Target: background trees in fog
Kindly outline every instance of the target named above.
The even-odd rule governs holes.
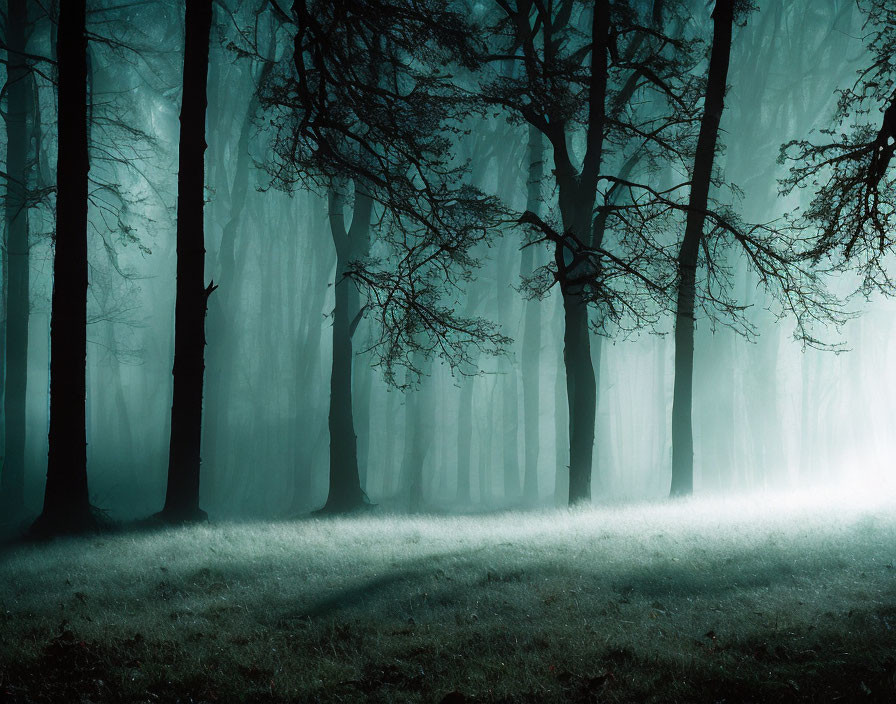
[[[199,502],[215,515],[292,515],[316,508],[349,511],[369,501],[399,510],[472,509],[659,496],[696,490],[809,484],[846,473],[859,447],[867,464],[888,453],[889,376],[869,384],[890,330],[885,302],[873,298],[871,318],[846,319],[863,305],[850,292],[887,291],[893,148],[892,66],[893,7],[889,1],[763,4],[742,23],[733,23],[736,3],[539,1],[295,3],[234,1],[215,5],[210,28],[207,78],[184,74],[184,3],[85,4],[86,34],[66,12],[9,1],[5,20],[3,323],[3,505],[35,511],[45,493],[47,515],[85,518],[89,501],[123,516],[152,512],[163,502],[166,465],[191,468],[177,516],[200,516]],[[186,327],[197,364],[174,378],[193,387],[190,418],[169,422],[171,365],[182,359]],[[188,139],[177,129],[176,114],[197,114],[207,92],[209,110]],[[202,321],[208,299],[205,399],[200,408]],[[194,169],[191,218],[175,186]],[[720,70],[728,41],[713,41],[713,26],[731,28],[729,71]],[[854,350],[841,357],[805,349],[841,342]],[[187,300],[178,289],[191,281],[193,316],[173,315]],[[190,277],[178,233],[197,245]],[[69,62],[61,57],[75,45],[88,47]]]

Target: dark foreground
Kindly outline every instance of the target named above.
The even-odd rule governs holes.
[[[362,518],[277,524],[217,525],[57,541],[8,549],[0,559],[0,701],[7,702],[484,702],[656,702],[896,701],[896,512],[882,500],[869,509],[850,508],[828,498],[793,509],[786,501],[767,498],[720,505],[702,502],[531,516],[514,514],[485,518]]]

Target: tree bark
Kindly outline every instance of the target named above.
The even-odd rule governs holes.
[[[566,384],[569,413],[569,506],[590,501],[596,406],[596,381],[591,356],[587,304],[576,292],[563,292],[564,320],[564,360],[566,372]]]
[[[215,285],[204,286],[205,247],[204,242],[204,168],[209,42],[212,17],[212,0],[192,0],[186,3],[183,92],[180,121],[177,230],[177,273],[175,319],[174,377],[167,491],[162,517],[174,521],[203,520],[206,516],[199,506],[203,379],[204,375],[205,322],[208,299]]]
[[[342,197],[332,186],[328,194],[330,227],[337,254],[335,281],[335,304],[333,314],[333,343],[329,414],[330,454],[329,492],[324,512],[348,512],[359,508],[367,503],[367,498],[361,486],[354,418],[352,386],[353,353],[352,336],[361,313],[358,296],[351,296],[354,284],[343,276],[351,260],[367,249],[364,242],[368,241],[372,199],[356,188],[352,221],[349,231],[345,228]]]
[[[84,0],[69,0],[60,7],[57,51],[58,61],[58,97],[59,101],[56,224],[50,342],[50,411],[47,476],[43,510],[33,527],[37,533],[50,533],[77,531],[90,528],[93,522],[89,501],[86,460],[86,314],[88,279],[87,254],[88,176],[89,165],[87,134],[87,45]]]
[[[596,380],[591,360],[588,309],[581,284],[569,278],[569,251],[558,242],[555,255],[564,307],[564,358],[569,416],[569,505],[590,501],[596,406]],[[610,40],[610,5],[608,0],[597,0],[592,19],[592,57],[589,84],[588,124],[586,132],[586,149],[580,173],[576,173],[572,164],[564,130],[552,130],[548,136],[553,146],[559,205],[564,231],[586,243],[591,235],[592,218],[602,157],[606,110],[605,106],[608,77],[608,55]]]
[[[704,107],[696,150],[685,232],[679,252],[678,263],[679,277],[675,331],[675,371],[672,418],[672,463],[671,496],[690,495],[693,490],[693,461],[692,402],[696,277],[699,249],[701,243],[720,122],[723,110],[733,30],[734,0],[717,0],[712,14],[714,30]]]
[[[28,163],[29,142],[28,117],[33,100],[33,79],[24,55],[28,34],[27,1],[23,0],[8,0],[6,33],[8,45],[6,126],[7,130],[7,170],[5,209],[7,232],[6,251],[7,275],[4,406],[4,425],[5,449],[0,470],[0,505],[8,515],[19,515],[24,508],[24,494],[27,376],[30,268],[27,200],[30,170]]]

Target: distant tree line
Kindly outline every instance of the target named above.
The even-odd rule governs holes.
[[[168,486],[159,521],[204,520],[200,499],[202,445],[223,433],[220,387],[240,365],[226,338],[206,349],[206,318],[225,328],[240,285],[236,234],[248,188],[250,130],[265,139],[267,188],[323,196],[335,258],[329,398],[329,487],[324,512],[344,513],[366,506],[366,439],[359,439],[356,413],[369,367],[379,367],[388,383],[408,392],[408,425],[399,479],[411,510],[423,510],[425,447],[439,431],[435,400],[418,389],[436,357],[461,376],[478,374],[483,358],[501,354],[511,342],[506,327],[512,296],[523,295],[521,375],[504,384],[497,442],[504,442],[504,492],[534,505],[537,495],[540,339],[556,331],[561,337],[568,459],[567,488],[569,505],[591,501],[594,464],[602,339],[674,325],[674,389],[671,413],[672,445],[670,495],[689,495],[694,489],[693,403],[695,319],[701,315],[750,336],[747,305],[735,292],[732,262],[741,262],[764,290],[768,307],[792,321],[803,344],[825,346],[825,330],[846,320],[845,303],[828,289],[831,278],[859,270],[862,290],[894,290],[887,268],[893,233],[896,96],[893,85],[896,2],[861,0],[871,64],[851,86],[842,87],[830,130],[783,145],[780,160],[791,168],[781,193],[810,189],[812,205],[782,221],[750,221],[739,212],[733,182],[717,166],[732,50],[755,9],[747,0],[714,0],[709,28],[695,22],[704,4],[687,0],[398,0],[217,2],[192,0],[166,4],[183,15],[184,37],[176,193],[176,282]],[[90,13],[106,6],[83,0],[38,4],[7,0],[4,17],[6,151],[3,184],[3,508],[10,513],[22,512],[29,307],[29,210],[42,204],[55,212],[50,342],[49,447],[44,508],[33,529],[45,534],[88,529],[98,521],[88,493],[85,374],[88,284],[88,206],[98,208],[91,176],[100,120],[92,105],[90,44],[126,45],[127,39],[88,30]],[[209,110],[210,52],[227,27],[239,33],[234,60],[252,62],[255,91],[245,96],[226,225],[214,267],[221,277],[217,284],[206,276],[207,140],[220,117]],[[483,247],[522,250],[518,278],[497,282],[497,320],[481,314],[474,296],[457,305],[478,280]],[[55,184],[44,183],[40,170],[42,122],[35,77],[43,76],[57,94]],[[470,501],[469,446],[458,442],[457,501]],[[538,303],[556,285],[562,297],[562,324],[549,326]],[[527,138],[499,150],[483,125],[504,123]],[[148,139],[123,117],[113,136],[117,144]],[[126,194],[110,199],[123,235],[129,236]],[[263,247],[269,223],[255,221],[248,247]],[[461,435],[471,433],[470,410],[461,396]],[[516,169],[527,188],[519,198],[509,175]]]

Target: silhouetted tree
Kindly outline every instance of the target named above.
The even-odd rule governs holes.
[[[686,216],[685,229],[676,260],[678,276],[675,327],[675,378],[672,419],[673,462],[670,492],[672,496],[689,495],[693,489],[694,464],[692,418],[692,395],[694,372],[694,328],[697,305],[712,321],[725,323],[746,336],[755,334],[755,329],[743,314],[746,305],[736,299],[730,291],[733,278],[728,263],[733,255],[740,255],[769,298],[769,306],[774,302],[778,316],[791,315],[796,323],[795,336],[807,345],[825,346],[813,333],[814,324],[839,324],[844,318],[841,302],[827,290],[821,272],[813,269],[802,251],[804,243],[799,232],[774,222],[747,225],[730,206],[722,205],[712,191],[727,185],[713,169],[723,108],[734,24],[755,8],[743,0],[717,0],[712,15],[714,30],[698,139],[690,175],[688,203],[671,206],[682,209]]]
[[[84,0],[69,0],[60,7],[57,45],[59,98],[56,224],[50,346],[50,414],[48,468],[43,510],[34,525],[35,532],[66,532],[88,529],[93,523],[88,492],[86,458],[86,314],[88,279],[87,246],[88,174],[89,169],[87,131],[87,43]]]
[[[893,233],[896,226],[896,115],[896,69],[893,58],[896,53],[896,4],[891,0],[863,0],[859,4],[865,14],[866,41],[871,59],[853,85],[839,90],[838,106],[829,127],[820,130],[821,140],[793,140],[782,147],[780,161],[791,166],[789,176],[782,181],[782,191],[787,194],[798,188],[811,190],[813,197],[807,208],[791,220],[792,227],[812,241],[805,253],[806,257],[821,269],[837,272],[851,271],[860,274],[863,293],[877,289],[889,293],[896,291],[892,277],[887,268],[888,255],[893,251]]]
[[[722,115],[730,55],[736,0],[717,0],[712,15],[714,29],[703,110],[691,181],[686,226],[678,257],[678,291],[675,328],[675,372],[672,415],[672,466],[671,495],[688,495],[693,490],[693,451],[692,406],[696,272],[700,245],[704,234],[704,225],[719,128]]]
[[[345,339],[353,319],[342,313],[339,287],[357,286],[364,296],[363,312],[370,324],[372,339],[367,351],[391,383],[399,385],[396,379],[420,377],[419,357],[438,353],[455,366],[469,365],[471,346],[495,351],[506,341],[493,324],[461,317],[445,298],[462,288],[464,273],[478,263],[468,254],[473,246],[489,238],[495,221],[495,202],[462,182],[463,166],[452,163],[449,126],[458,109],[453,85],[437,72],[421,70],[420,58],[430,67],[445,54],[442,43],[460,47],[464,41],[461,18],[440,2],[428,0],[413,7],[390,0],[367,0],[350,4],[296,1],[291,8],[295,33],[291,69],[273,77],[263,102],[277,114],[278,127],[274,142],[275,161],[270,167],[276,186],[291,190],[298,182],[323,192],[340,182],[354,182],[355,194],[370,199],[375,213],[371,234],[382,254],[374,259],[356,251],[353,259],[341,258],[337,272],[336,354],[343,360],[352,352]],[[332,437],[331,480],[327,510],[347,511],[363,503],[354,431],[347,426],[350,409],[331,409],[331,427],[351,434]],[[332,369],[341,376],[330,383],[338,404],[350,403],[350,374],[341,362]],[[398,369],[411,371],[410,377],[396,376]]]
[[[591,494],[597,387],[592,357],[591,327],[602,331],[630,316],[638,327],[650,317],[639,301],[646,290],[662,298],[663,288],[652,270],[652,258],[663,260],[662,247],[634,242],[613,255],[603,241],[595,241],[595,217],[601,180],[614,182],[613,165],[635,143],[652,150],[670,151],[688,107],[685,98],[690,52],[688,44],[665,35],[652,17],[662,14],[659,1],[646,14],[629,3],[579,3],[572,0],[549,4],[525,0],[496,0],[498,18],[489,29],[483,63],[514,61],[516,70],[485,82],[480,90],[483,104],[505,108],[511,120],[522,121],[539,131],[551,146],[560,227],[530,211],[520,221],[533,225],[539,237],[553,246],[554,261],[530,277],[531,288],[540,293],[559,283],[564,309],[564,360],[569,418],[569,504],[589,501]],[[658,115],[639,116],[629,103],[637,95],[641,101],[653,90],[658,104],[668,100]],[[616,222],[633,232],[646,226],[641,221],[636,228],[622,216]],[[594,320],[589,322],[589,306],[595,308]]]
[[[350,227],[346,227],[343,195],[334,184],[328,191],[329,220],[331,233],[337,256],[335,275],[335,300],[333,314],[333,345],[329,411],[330,457],[329,490],[325,510],[338,512],[355,508],[367,501],[361,484],[353,409],[352,338],[364,312],[360,305],[357,289],[345,275],[353,262],[365,257],[369,246],[370,219],[373,202],[356,183]]]
[[[204,374],[205,322],[209,295],[216,289],[213,283],[206,286],[204,275],[205,253],[203,212],[205,196],[204,167],[209,42],[212,19],[212,0],[191,0],[186,3],[183,85],[180,125],[177,213],[177,283],[175,321],[174,377],[167,491],[161,517],[176,521],[202,520],[206,515],[199,506],[202,419],[202,398]]]

